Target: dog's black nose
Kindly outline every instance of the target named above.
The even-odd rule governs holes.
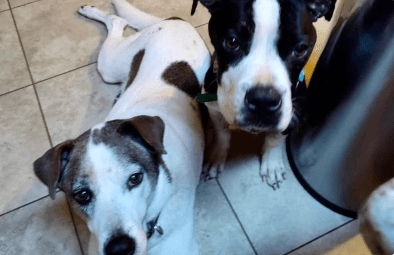
[[[135,241],[131,238],[127,236],[120,236],[110,240],[110,241],[105,247],[105,254],[108,255],[130,255],[134,254],[135,248]]]
[[[273,87],[268,87],[256,86],[248,90],[245,96],[245,105],[247,109],[253,112],[265,113],[270,114],[274,113],[280,109],[282,103],[281,96]]]

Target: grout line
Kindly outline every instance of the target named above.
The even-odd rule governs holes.
[[[0,11],[0,13],[8,11],[10,11],[10,9],[8,9]]]
[[[0,214],[0,218],[1,217],[7,214],[11,213],[24,207],[39,201],[44,199],[50,196],[48,195],[45,196],[40,198],[32,201],[23,205],[13,209],[2,214]]]
[[[288,252],[282,255],[288,255],[297,250],[304,247],[321,238],[341,228],[351,223],[352,222],[358,220],[356,219],[352,219],[347,222],[327,232],[309,241]]]
[[[81,252],[82,255],[84,255],[84,251],[83,250],[82,245],[78,232],[75,222],[73,212],[72,214],[72,209],[70,205],[69,201],[66,197],[66,200],[69,210],[73,224],[75,232],[77,237]]]
[[[83,68],[97,63],[97,61],[90,63],[83,66],[78,67],[74,69],[64,72],[48,78],[46,78],[42,80],[35,82],[35,84],[41,83],[48,80],[55,78],[60,76]]]
[[[47,134],[47,136],[49,140],[50,146],[53,147],[52,139],[51,139],[49,131],[45,118],[42,108],[39,98],[38,94],[34,81],[28,62],[26,55],[26,53],[23,46],[21,38],[12,9],[10,4],[10,0],[7,0],[13,20],[14,24],[22,50],[25,60],[26,66],[28,70],[29,74],[32,84],[36,97],[39,108],[41,115]]]
[[[200,25],[199,25],[194,28],[198,28],[209,24],[210,23],[205,23]]]
[[[240,225],[243,232],[252,248],[255,254],[255,255],[259,255],[258,254],[250,239],[243,226],[241,222],[232,205],[224,190],[221,185],[217,178],[215,178],[216,181],[225,197],[232,211],[236,218],[236,219]]]
[[[41,1],[42,0],[37,0],[35,1],[34,1],[27,3],[17,6],[10,8],[13,9],[25,6],[33,3]]]
[[[14,92],[24,89],[30,86],[32,86],[32,84],[28,85],[27,85],[11,91],[3,93],[4,94],[0,94],[0,97]]]

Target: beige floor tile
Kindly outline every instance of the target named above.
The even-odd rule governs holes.
[[[201,255],[219,255],[223,254],[230,255],[254,255],[254,252],[242,230],[222,192],[217,184],[215,180],[207,182],[200,182],[200,183],[197,189],[195,211],[195,232]]]
[[[138,8],[142,10],[158,17],[164,18],[175,17],[179,17],[189,22],[194,26],[202,25],[208,23],[210,15],[207,9],[199,3],[196,13],[192,17],[191,14],[192,0],[131,0],[133,1],[127,0],[131,3]]]
[[[62,142],[68,139],[75,138],[94,125],[100,123],[108,114],[119,91],[119,86],[106,84],[102,80],[96,69],[96,64],[88,66],[37,84],[37,89],[41,104],[51,137],[54,145]]]
[[[85,65],[96,61],[100,47],[107,34],[106,30],[103,24],[83,17],[77,13],[78,8],[83,4],[88,3],[106,11],[114,12],[109,0],[88,0],[90,1],[74,0],[57,1],[55,0],[43,0],[15,9],[14,13],[17,24],[22,40],[34,81],[36,82]],[[191,21],[193,25],[200,25],[208,22],[209,18],[209,14],[205,8],[200,7],[196,15],[190,18],[190,10],[192,1],[186,0],[173,0],[169,1],[161,0],[134,0],[134,5],[144,10],[162,17],[180,16],[185,19]]]
[[[4,95],[0,97],[0,214],[32,201],[47,194],[47,188],[34,176],[32,163],[46,151],[50,147],[46,132],[35,95],[32,86]]]
[[[74,227],[72,222],[67,204],[63,193],[58,193],[55,201],[50,200],[50,198],[46,198],[7,214],[0,217],[0,254],[9,255],[52,254],[73,255],[81,254],[81,250],[79,246]]]
[[[48,0],[44,0],[14,9],[14,14],[19,32],[22,40],[30,68],[35,82],[69,71],[96,61],[99,49],[106,35],[106,30],[103,24],[88,19],[83,17],[76,12],[83,2],[80,0],[68,0],[64,1]],[[109,7],[108,1],[104,0],[91,0],[91,4],[108,11]]]
[[[277,255],[286,253],[315,238],[341,225],[350,220],[349,218],[337,214],[326,208],[309,195],[298,182],[290,169],[286,167],[287,177],[280,189],[275,191],[263,182],[259,174],[259,163],[256,154],[251,153],[251,147],[259,148],[252,144],[256,139],[251,138],[243,137],[239,141],[237,146],[232,145],[240,150],[237,153],[232,155],[227,162],[224,171],[219,180],[233,207],[251,240],[258,254],[271,255]],[[247,147],[243,153],[242,147]]]
[[[0,11],[3,11],[9,9],[8,1],[6,0],[0,0]]]
[[[12,8],[20,6],[31,3],[36,1],[40,1],[38,0],[9,0],[10,4]]]
[[[360,221],[356,220],[324,236],[301,248],[289,254],[292,255],[339,255],[337,254],[346,255],[371,255],[359,232],[359,222]]]
[[[0,13],[0,94],[2,94],[19,88],[27,85],[31,84],[30,78],[22,50],[15,27],[10,11],[5,11]],[[0,0],[0,10],[5,6],[2,2],[2,0]],[[8,9],[8,3],[7,6]]]
[[[208,24],[201,26],[197,28],[197,30],[202,38],[206,44],[211,54],[213,54],[214,50],[214,48],[212,44],[211,43],[208,31]]]

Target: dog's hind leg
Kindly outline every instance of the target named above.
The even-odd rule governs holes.
[[[97,68],[103,79],[108,83],[115,83],[124,82],[128,77],[130,69],[129,57],[125,56],[130,52],[130,45],[141,35],[138,33],[127,38],[123,38],[123,33],[124,29],[127,25],[127,21],[124,19],[115,15],[110,15],[94,7],[88,6],[82,6],[78,12],[87,17],[101,22],[105,24],[108,31],[108,35],[101,48],[98,58]]]
[[[163,20],[139,10],[126,1],[124,0],[114,0],[113,3],[118,14],[118,15],[127,20],[129,26],[137,30],[140,30],[158,23]]]

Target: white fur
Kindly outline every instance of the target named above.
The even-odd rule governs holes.
[[[132,164],[125,168],[111,149],[89,143],[88,152],[91,166],[95,173],[95,182],[99,193],[95,207],[95,216],[87,223],[93,235],[89,246],[93,249],[89,254],[102,254],[103,245],[109,234],[109,229],[119,222],[137,242],[135,255],[186,255],[195,255],[199,253],[193,230],[193,213],[195,189],[200,176],[203,157],[204,138],[199,114],[193,110],[192,105],[198,109],[197,102],[173,86],[168,85],[160,77],[169,64],[178,61],[186,61],[194,71],[201,85],[210,62],[209,52],[200,36],[190,24],[178,20],[164,21],[139,11],[123,0],[115,0],[114,5],[120,16],[108,15],[95,8],[86,6],[78,10],[81,14],[105,23],[108,29],[108,36],[101,49],[98,60],[98,70],[106,82],[122,82],[122,92],[128,80],[132,60],[136,53],[144,49],[145,53],[138,74],[130,87],[124,92],[105,120],[127,119],[140,115],[158,116],[165,122],[164,147],[168,154],[163,155],[163,160],[171,173],[172,183],[168,183],[164,170],[160,169],[159,180],[154,197],[147,208],[146,200],[151,187],[146,183],[126,194],[122,193],[121,187],[131,173],[139,170]],[[147,241],[145,234],[147,221],[152,219],[160,213],[158,225],[164,230],[164,235],[155,234]],[[144,29],[129,38],[122,38],[123,29],[127,24],[138,29]],[[117,223],[111,219],[116,218]]]
[[[359,213],[363,236],[373,254],[385,255],[394,254],[394,178],[382,185],[371,194],[363,208]]]
[[[284,163],[287,159],[285,149],[285,141],[284,136],[280,135],[268,135],[265,140],[262,153],[263,155],[262,162],[260,168],[260,175],[264,183],[265,182],[275,190],[278,189],[283,182],[286,178],[285,165]]]

